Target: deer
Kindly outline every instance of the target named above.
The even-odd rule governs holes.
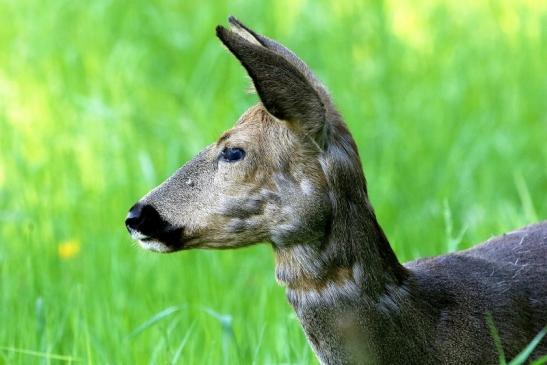
[[[198,248],[215,249],[237,248],[263,242],[271,245],[275,255],[275,277],[285,287],[286,297],[294,309],[314,353],[321,364],[495,364],[500,357],[487,318],[494,324],[506,357],[516,356],[547,324],[547,220],[490,239],[470,249],[401,264],[397,258],[371,206],[357,145],[324,85],[298,56],[280,43],[254,31],[233,17],[229,17],[230,27],[217,26],[216,35],[247,72],[260,101],[244,113],[233,127],[131,207],[125,221],[129,233],[144,249],[164,253]],[[547,354],[547,344],[544,339],[534,350],[532,359]]]

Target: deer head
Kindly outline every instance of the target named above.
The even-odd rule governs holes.
[[[161,252],[168,252],[192,248],[235,248],[259,242],[270,242],[275,246],[301,245],[324,238],[330,229],[331,215],[338,205],[332,189],[361,190],[366,197],[364,189],[355,189],[355,184],[363,186],[364,179],[355,144],[341,119],[334,109],[328,93],[304,63],[292,52],[280,44],[252,31],[234,18],[230,17],[231,31],[219,25],[216,30],[217,36],[243,66],[252,80],[261,102],[246,111],[232,129],[228,130],[213,144],[206,148],[164,182],[146,195],[131,208],[126,220],[126,225],[131,235],[144,248]]]

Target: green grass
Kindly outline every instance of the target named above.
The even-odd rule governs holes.
[[[257,97],[245,93],[247,82],[243,70],[214,37],[214,27],[232,13],[255,29],[280,40],[298,52],[328,85],[361,150],[371,197],[380,220],[401,261],[463,248],[497,234],[547,217],[547,7],[538,1],[411,2],[316,1],[222,2],[97,0],[92,2],[17,0],[0,0],[0,364],[55,364],[59,363],[132,364],[314,363],[314,357],[273,273],[273,255],[266,245],[235,251],[198,251],[172,255],[157,255],[139,250],[131,243],[122,222],[130,205],[228,128]]]

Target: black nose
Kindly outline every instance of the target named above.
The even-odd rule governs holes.
[[[157,233],[165,230],[167,224],[153,206],[147,204],[137,203],[130,209],[125,221],[126,226],[129,231],[137,231],[149,237],[155,236]]]

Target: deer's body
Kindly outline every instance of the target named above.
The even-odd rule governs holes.
[[[232,31],[218,26],[217,35],[248,71],[262,102],[250,109],[233,128],[142,199],[130,210],[126,224],[133,237],[148,249],[165,252],[194,248],[235,248],[259,242],[271,242],[276,256],[276,278],[286,287],[287,297],[297,313],[309,341],[321,362],[327,364],[486,364],[497,363],[498,355],[485,318],[490,316],[499,333],[506,356],[512,357],[522,350],[547,323],[547,221],[504,235],[467,251],[400,264],[378,222],[369,201],[357,147],[324,87],[302,61],[282,45],[256,33],[230,17]],[[536,349],[533,356],[547,354],[545,339]]]
[[[405,265],[404,278],[400,280],[385,275],[383,270],[378,273],[379,281],[367,268],[367,264],[357,262],[343,275],[334,276],[319,288],[287,287],[287,295],[306,331],[309,340],[323,363],[408,364],[496,364],[499,357],[485,320],[486,313],[490,313],[500,335],[506,356],[513,359],[545,325],[547,303],[546,266],[547,223],[541,223],[498,237],[470,250],[411,262]],[[536,349],[536,356],[547,353],[546,341]],[[536,244],[543,241],[543,247]],[[378,287],[377,292],[370,287]]]

